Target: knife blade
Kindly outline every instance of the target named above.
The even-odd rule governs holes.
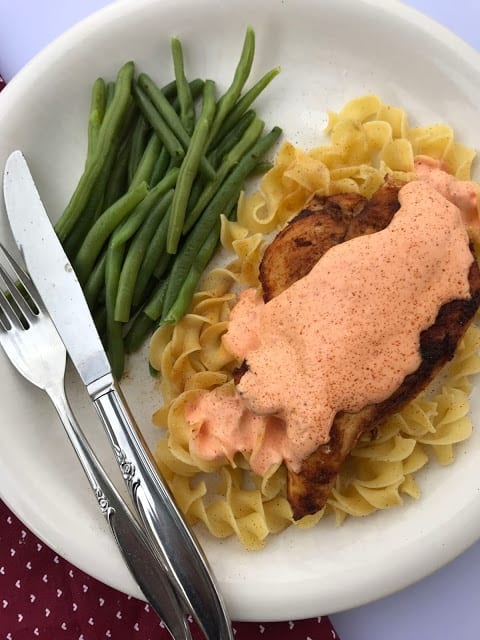
[[[50,221],[22,152],[17,150],[10,155],[5,166],[3,191],[8,218],[13,235],[32,279],[58,331],[106,430],[130,496],[151,542],[165,564],[175,588],[209,640],[234,639],[226,608],[205,557],[193,534],[186,524],[157,468],[153,458],[114,378],[79,282]]]

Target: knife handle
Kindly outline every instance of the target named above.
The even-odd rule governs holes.
[[[88,391],[107,432],[128,490],[149,538],[168,567],[174,584],[208,640],[233,640],[233,635],[229,618],[224,604],[202,551],[179,511],[134,420],[122,395],[110,374],[88,386]]]
[[[191,640],[191,635],[183,608],[172,587],[167,570],[154,553],[143,531],[105,472],[86,439],[71,410],[62,383],[46,390],[64,426],[66,432],[82,466],[97,500],[98,506],[107,521],[123,557],[130,571],[146,598],[161,618],[173,638]]]

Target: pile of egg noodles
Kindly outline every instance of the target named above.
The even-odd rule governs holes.
[[[208,462],[192,455],[189,448],[193,427],[184,418],[184,405],[197,394],[221,385],[233,385],[232,372],[238,364],[222,345],[222,336],[227,329],[230,310],[236,301],[239,289],[259,286],[258,269],[269,234],[279,230],[302,209],[313,194],[328,195],[347,192],[357,192],[368,198],[391,176],[406,181],[414,178],[413,165],[415,155],[425,155],[441,160],[448,171],[459,179],[469,180],[475,151],[455,141],[451,126],[440,124],[410,128],[405,110],[384,103],[374,94],[350,100],[338,113],[329,112],[327,130],[329,144],[304,151],[287,142],[281,146],[273,167],[262,179],[258,191],[240,197],[236,223],[222,219],[221,239],[227,266],[212,268],[204,277],[188,314],[177,325],[161,325],[152,338],[149,353],[152,366],[160,372],[160,389],[164,404],[153,416],[154,423],[165,430],[159,438],[155,457],[181,509],[191,524],[202,522],[214,536],[221,538],[235,535],[247,549],[261,549],[269,536],[291,526],[308,527],[327,517],[338,525],[348,516],[366,516],[378,510],[399,506],[421,495],[414,474],[427,464],[448,465],[454,461],[454,446],[471,435],[468,399],[473,375],[480,371],[480,329],[473,323],[459,345],[455,356],[435,385],[420,394],[403,409],[383,422],[375,432],[364,436],[344,464],[325,508],[319,513],[294,522],[286,494],[286,472],[283,465],[272,468],[265,477],[258,477],[250,471],[247,457],[238,454],[233,465],[224,461]]]

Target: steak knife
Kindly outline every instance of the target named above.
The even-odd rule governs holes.
[[[80,285],[46,212],[23,154],[17,150],[6,161],[3,188],[8,219],[14,237],[32,279],[60,335],[105,428],[130,496],[152,546],[163,563],[178,594],[194,617],[208,640],[234,640],[226,608],[211,571],[196,539],[186,524],[157,468],[150,452],[115,380]]]

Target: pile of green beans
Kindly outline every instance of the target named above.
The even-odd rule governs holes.
[[[269,167],[263,158],[279,138],[281,130],[277,127],[264,134],[264,123],[251,107],[255,100],[279,72],[278,68],[271,69],[244,93],[254,60],[255,38],[253,29],[248,27],[231,84],[219,98],[214,80],[186,79],[182,45],[178,38],[171,38],[171,51],[174,80],[160,88],[147,73],[136,73],[133,61],[121,66],[114,83],[99,78],[93,83],[88,124],[88,142],[85,166],[74,193],[55,227],[58,236],[71,260],[105,346],[115,377],[120,379],[124,371],[126,353],[136,351],[160,322],[176,323],[187,313],[198,282],[219,244],[221,214],[235,220],[237,200],[247,178]]]

